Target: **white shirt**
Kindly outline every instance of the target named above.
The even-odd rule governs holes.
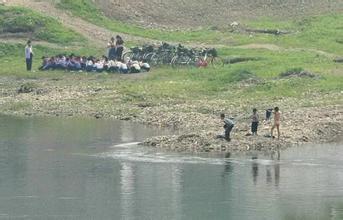
[[[102,62],[98,62],[94,64],[95,67],[100,70],[103,69],[104,66]]]
[[[33,55],[32,46],[28,46],[28,44],[25,48],[25,57],[26,59],[30,59],[31,57],[31,52]]]
[[[127,70],[128,68],[126,64],[124,63],[122,63],[120,67],[122,70]]]

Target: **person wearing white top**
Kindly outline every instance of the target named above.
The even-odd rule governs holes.
[[[93,65],[96,70],[96,72],[100,72],[100,74],[103,70],[104,66],[103,62],[102,62],[99,60],[98,59],[94,65]]]
[[[151,67],[149,67],[151,66],[147,63],[140,62],[140,65],[141,69],[147,72],[149,72]]]
[[[119,71],[122,73],[128,73],[128,68],[127,64],[118,62],[120,63],[120,67]]]
[[[26,63],[26,67],[27,71],[31,71],[32,67],[33,52],[31,42],[29,39],[27,42],[27,44],[25,48],[25,53]]]

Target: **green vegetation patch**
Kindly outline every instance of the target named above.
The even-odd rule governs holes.
[[[60,0],[60,2],[56,4],[60,8],[71,11],[74,15],[78,16],[99,26],[101,26],[113,31],[147,38],[168,41],[180,42],[193,41],[206,42],[211,43],[215,43],[224,38],[225,34],[219,31],[213,30],[209,28],[197,31],[171,31],[155,29],[139,27],[131,24],[126,24],[122,22],[104,16],[100,9],[97,8],[91,0]]]
[[[69,44],[72,42],[77,42],[84,39],[81,35],[67,28],[63,27],[63,25],[53,18],[44,16],[38,13],[31,10],[18,7],[14,7],[0,6],[0,34],[16,34],[20,33],[26,36],[36,40],[42,40],[54,43]]]
[[[107,17],[93,4],[91,0],[61,0],[56,4],[62,9],[71,11],[75,15],[80,17],[95,24],[106,28],[113,31],[157,40],[177,42],[198,42],[210,44],[219,44],[231,46],[233,45],[256,44],[271,44],[286,48],[302,48],[315,49],[337,54],[343,52],[343,29],[342,24],[343,18],[343,14],[330,14],[310,17],[285,20],[277,20],[269,18],[263,18],[251,21],[242,21],[240,22],[244,27],[254,29],[274,29],[288,32],[290,34],[280,35],[274,35],[259,33],[250,34],[249,32],[233,32],[224,28],[214,29],[210,27],[189,31],[177,30],[173,31],[145,28],[121,22]]]

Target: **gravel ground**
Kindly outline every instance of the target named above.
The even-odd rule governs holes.
[[[148,138],[142,144],[169,151],[192,152],[264,150],[268,151],[293,146],[298,146],[305,143],[323,143],[335,141],[343,135],[343,104],[317,107],[294,107],[294,100],[284,100],[277,103],[282,111],[281,136],[280,140],[264,137],[270,133],[271,123],[263,121],[264,115],[264,110],[258,110],[261,120],[257,136],[250,136],[250,125],[249,112],[244,112],[245,107],[237,106],[222,107],[227,104],[221,100],[205,100],[187,101],[171,100],[144,102],[129,101],[127,95],[107,86],[117,81],[104,83],[95,77],[87,77],[76,75],[71,77],[28,79],[20,79],[12,77],[2,77],[0,82],[0,113],[11,115],[40,116],[67,117],[89,117],[128,120],[161,127],[173,127],[178,131],[176,135]],[[221,111],[236,118],[236,124],[232,132],[232,142],[214,138],[219,134],[224,132],[223,125],[219,118]],[[323,94],[322,99],[330,98],[333,94]],[[342,93],[334,95],[342,96]]]

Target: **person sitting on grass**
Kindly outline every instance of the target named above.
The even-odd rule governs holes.
[[[81,69],[84,70],[86,69],[86,66],[87,58],[88,57],[84,56],[82,57],[81,57],[80,61]]]
[[[94,69],[94,62],[92,58],[93,57],[88,57],[86,63],[86,71],[88,72],[92,72]]]
[[[223,112],[220,116],[221,119],[224,123],[224,135],[218,135],[217,138],[222,138],[228,141],[231,141],[230,134],[233,128],[235,123],[234,124],[233,118],[225,118],[225,114]]]
[[[132,61],[130,64],[129,69],[130,67],[130,73],[140,73],[141,69],[141,68],[138,61]]]
[[[55,70],[56,69],[65,70],[67,67],[66,57],[63,55],[59,55],[56,60]]]
[[[44,67],[48,65],[50,59],[47,57],[43,56],[42,59],[42,64],[40,68],[39,66],[39,70],[44,70]]]
[[[148,72],[149,72],[151,68],[149,64],[145,62],[140,62],[141,71],[142,70]]]
[[[43,71],[52,69],[52,70],[56,69],[56,58],[54,57],[50,57],[52,58],[46,58],[43,60],[43,64],[40,68],[40,70],[44,70]]]
[[[94,65],[95,71],[99,73],[103,72],[104,68],[104,64],[101,60],[97,59]]]
[[[118,62],[119,64],[117,65],[120,65],[119,70],[120,73],[124,73],[125,74],[129,72],[128,67],[126,63]]]
[[[82,69],[82,58],[78,56],[79,57],[75,57],[73,61],[74,62],[75,70],[77,71],[81,71]]]
[[[119,67],[117,66],[117,62],[113,60],[108,60],[107,65],[107,71],[110,73],[114,73],[119,71]]]

